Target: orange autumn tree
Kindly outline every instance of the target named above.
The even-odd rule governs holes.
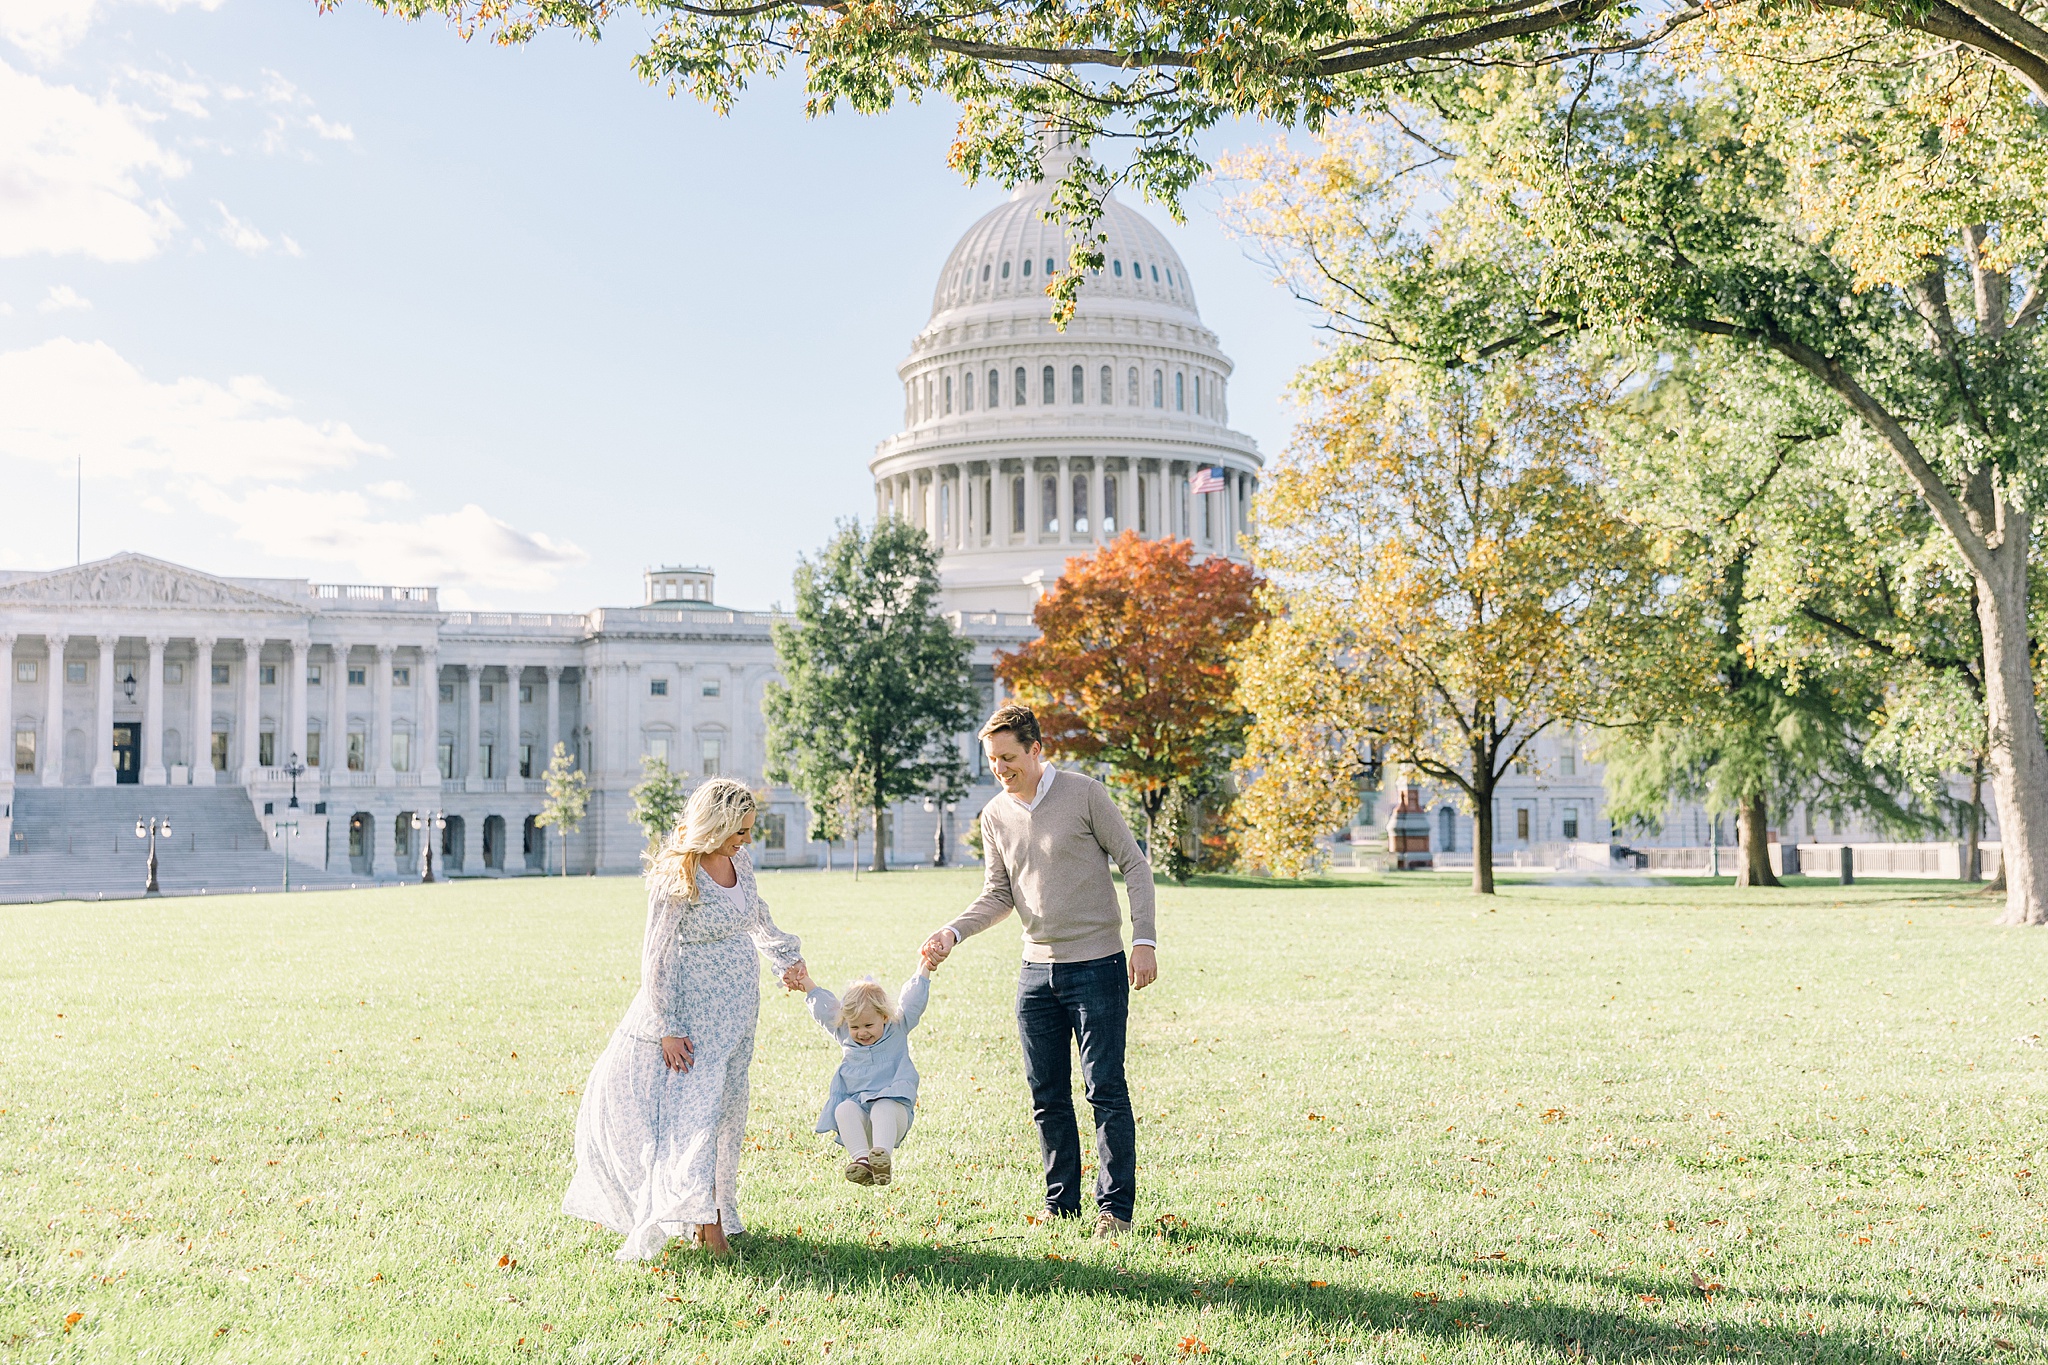
[[[1106,768],[1112,782],[1130,791],[1143,815],[1148,850],[1160,815],[1175,795],[1226,769],[1239,751],[1248,718],[1236,703],[1230,656],[1264,616],[1256,594],[1260,579],[1247,567],[1220,557],[1197,560],[1189,540],[1144,540],[1127,530],[1092,557],[1069,559],[1065,572],[1033,610],[1041,637],[997,659],[997,671],[1007,685],[1037,712],[1049,752]]]

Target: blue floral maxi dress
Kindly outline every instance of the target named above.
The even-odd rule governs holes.
[[[758,952],[779,972],[800,960],[800,940],[777,929],[758,894],[751,854],[744,849],[733,858],[739,881],[728,889],[699,871],[697,904],[688,903],[673,882],[650,884],[641,987],[593,1070],[580,1103],[575,1135],[577,1168],[564,1200],[563,1211],[625,1235],[617,1260],[655,1259],[671,1238],[693,1236],[698,1225],[720,1222],[729,1235],[742,1231],[736,1189],[760,999]],[[670,1070],[663,1061],[660,1038],[685,1037],[693,1044],[694,1063],[687,1073]]]

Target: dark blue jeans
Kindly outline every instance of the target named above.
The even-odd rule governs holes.
[[[1025,963],[1021,968],[1017,1009],[1025,1068],[1045,1167],[1047,1211],[1058,1217],[1079,1214],[1082,1162],[1072,1090],[1072,1044],[1078,1044],[1086,1096],[1095,1118],[1098,1171],[1094,1191],[1098,1210],[1128,1221],[1133,1217],[1136,1171],[1135,1122],[1125,1075],[1125,1059],[1129,988],[1125,954],[1074,964]]]

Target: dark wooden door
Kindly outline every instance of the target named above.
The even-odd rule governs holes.
[[[112,744],[117,784],[131,785],[139,783],[139,749],[142,726],[138,723],[116,723],[113,728]]]

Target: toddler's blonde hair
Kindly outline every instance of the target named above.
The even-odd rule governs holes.
[[[886,1024],[897,1017],[895,1007],[880,984],[870,975],[847,986],[841,995],[837,1026],[845,1026],[850,1018],[866,1010],[873,1010]]]

